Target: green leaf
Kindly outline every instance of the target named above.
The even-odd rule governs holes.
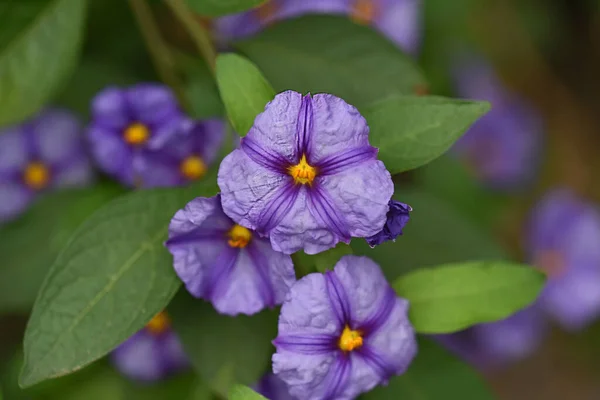
[[[368,256],[375,260],[382,268],[388,280],[392,281],[402,274],[418,268],[468,260],[494,260],[507,258],[505,252],[493,239],[489,233],[483,230],[472,222],[466,219],[449,204],[426,192],[408,188],[397,187],[394,198],[412,206],[411,218],[404,230],[404,234],[398,237],[395,242],[386,242],[372,249],[367,244],[364,239],[354,239],[351,244],[355,254]]]
[[[461,330],[473,325],[501,320],[524,308],[535,300],[545,284],[545,274],[531,267],[498,261],[472,261],[419,270],[401,277],[394,282],[393,286],[398,295],[407,299],[410,303],[410,318],[416,331],[422,333],[449,333]]]
[[[329,270],[333,270],[334,266],[343,256],[353,254],[352,247],[344,243],[340,242],[333,248],[315,255],[308,255],[303,252],[299,252],[294,255],[302,265],[304,269],[313,270],[323,273]]]
[[[118,185],[104,183],[92,188],[64,191],[49,194],[35,203],[27,213],[15,221],[0,228],[0,252],[2,256],[0,262],[0,313],[5,311],[29,313],[44,277],[60,251],[76,229],[91,213],[110,200],[124,192]]]
[[[321,16],[307,16],[273,25],[253,38],[234,44],[238,49],[256,63],[277,91],[281,91],[291,89],[302,93],[311,92],[326,92],[340,97],[358,108],[394,94],[412,94],[416,88],[424,85],[425,81],[412,59],[396,46],[371,28],[355,24],[344,17],[319,15]]]
[[[0,14],[3,22],[0,26],[0,105],[0,125],[12,124],[22,120],[38,111],[55,93],[65,81],[75,66],[82,39],[83,26],[87,4],[87,0],[37,0],[33,1],[0,1]]]
[[[375,103],[363,109],[363,114],[369,123],[370,131],[370,143],[374,146],[379,148],[379,158],[383,161],[390,172],[394,174],[419,167],[435,159],[447,151],[450,147],[475,121],[489,110],[489,103],[451,99],[433,96],[396,96]]]
[[[219,90],[229,118],[234,128],[241,136],[245,136],[248,131],[252,126],[257,115],[263,111],[266,104],[274,98],[275,92],[257,67],[247,59],[238,55],[230,53],[219,55],[216,61],[216,77]]]
[[[391,379],[388,386],[378,386],[372,391],[360,397],[364,400],[437,400],[449,398],[453,395],[460,394],[459,398],[466,400],[492,400],[494,397],[482,378],[469,366],[453,356],[430,339],[419,338],[417,355],[407,371],[402,375]]]
[[[104,355],[141,328],[157,313],[167,305],[181,284],[172,267],[172,258],[163,245],[169,222],[175,212],[195,196],[214,194],[214,184],[212,179],[185,189],[167,189],[140,191],[118,198],[100,209],[81,225],[65,249],[61,252],[42,285],[26,330],[24,342],[25,362],[19,383],[23,387],[30,386],[45,379],[61,376],[79,369]]]
[[[186,0],[190,7],[199,14],[212,17],[217,17],[229,14],[238,13],[257,7],[268,0]]]
[[[215,81],[205,62],[198,60],[190,60],[185,67],[188,78],[186,90],[188,98],[190,102],[191,111],[191,115],[196,118],[201,119],[215,117],[222,117],[224,114],[223,104]]]
[[[182,289],[168,308],[173,324],[194,367],[203,381],[219,394],[226,396],[235,383],[254,384],[268,368],[273,350],[271,340],[275,338],[277,327],[277,313],[273,311],[264,311],[251,317],[243,316],[232,317],[218,314],[210,303],[193,298]]]
[[[234,385],[229,394],[228,400],[267,400],[267,399],[246,386],[240,385]]]

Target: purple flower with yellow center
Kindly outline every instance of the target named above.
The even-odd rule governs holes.
[[[171,330],[169,317],[165,312],[161,312],[152,319],[146,326],[123,343],[112,352],[110,356],[112,363],[121,373],[134,380],[145,382],[157,381],[188,368],[189,361],[176,334]]]
[[[253,35],[274,22],[309,14],[333,14],[347,16],[357,23],[372,26],[409,53],[413,54],[417,52],[421,38],[421,18],[422,0],[270,0],[259,7],[248,12],[222,17],[216,21],[215,34],[220,41],[225,42]]]
[[[273,249],[289,254],[302,249],[308,254],[315,254],[333,247],[340,241],[348,243],[352,237],[369,237],[376,234],[383,228],[389,208],[388,204],[394,189],[390,174],[382,162],[377,160],[377,149],[368,144],[369,129],[365,120],[356,109],[339,98],[326,94],[309,95],[303,96],[291,90],[276,96],[256,118],[254,125],[242,140],[241,145],[222,161],[218,176],[223,208],[226,214],[239,224],[270,238]]]
[[[534,176],[537,169],[542,141],[543,124],[537,112],[520,97],[507,89],[495,74],[493,68],[482,60],[470,57],[458,65],[454,72],[456,93],[461,97],[471,99],[486,100],[491,103],[491,110],[474,124],[464,136],[454,146],[454,151],[469,167],[481,182],[498,189],[509,189],[519,187],[529,182]]]
[[[44,111],[29,121],[0,130],[0,222],[12,219],[24,211],[38,194],[48,189],[86,186],[94,178],[90,161],[85,149],[81,126],[76,117],[66,111],[54,109]]]
[[[387,214],[387,219],[383,229],[376,234],[366,239],[368,244],[372,247],[379,245],[387,241],[394,241],[399,236],[403,234],[403,229],[410,219],[410,213],[413,209],[408,205],[394,200],[390,200],[389,205],[389,210]]]
[[[401,374],[406,370],[416,353],[417,347],[414,331],[408,319],[408,302],[398,297],[389,285],[377,264],[365,257],[343,256],[333,269],[323,274],[309,274],[294,284],[281,310],[278,336],[273,342],[277,350],[273,357],[273,373],[288,385],[290,394],[299,399],[352,399],[380,384],[385,384],[392,376]]]
[[[229,315],[244,314],[251,315],[267,307],[273,307],[283,301],[290,287],[295,281],[295,274],[291,257],[273,250],[268,240],[258,237],[255,233],[244,227],[236,224],[222,212],[220,196],[209,198],[196,198],[175,214],[169,228],[169,239],[165,244],[174,257],[174,269],[192,295],[210,301],[218,312]]]
[[[537,206],[533,210],[527,233],[528,237],[527,250],[530,262],[545,272],[548,277],[546,285],[538,300],[540,307],[564,328],[573,331],[581,330],[600,317],[600,212],[597,207],[578,197],[568,189],[555,189],[546,194]]]
[[[180,130],[185,118],[169,88],[158,84],[140,84],[127,88],[110,87],[101,91],[92,101],[92,120],[88,129],[88,136],[93,154],[97,163],[103,171],[129,186],[143,186],[144,167],[147,163],[146,157],[148,153],[158,151]]]

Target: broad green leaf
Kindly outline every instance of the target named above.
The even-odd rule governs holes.
[[[413,94],[415,89],[424,85],[424,79],[410,57],[406,55],[395,45],[369,27],[358,25],[343,17],[319,15],[303,17],[278,23],[253,38],[236,43],[235,46],[256,63],[277,91],[292,89],[302,93],[311,92],[326,92],[340,97],[358,108],[394,94]]]
[[[245,136],[248,131],[252,126],[257,115],[263,111],[266,104],[274,98],[275,92],[258,68],[251,62],[245,58],[234,53],[218,55],[216,62],[216,77],[219,90],[229,118],[234,128],[241,136]]]
[[[186,0],[190,7],[199,14],[212,17],[217,17],[229,14],[238,13],[257,7],[268,0]]]
[[[545,284],[545,275],[534,268],[500,261],[473,261],[469,262],[444,265],[412,272],[397,279],[393,284],[396,293],[410,302],[410,319],[416,331],[422,333],[449,333],[461,330],[473,325],[501,320],[524,308],[535,300]]]
[[[123,193],[123,189],[113,184],[104,183],[92,188],[63,191],[50,194],[42,198],[24,215],[15,221],[0,228],[0,313],[7,311],[29,313],[45,275],[61,250],[77,227],[93,212],[108,201]]]
[[[267,400],[267,399],[246,386],[240,385],[234,385],[229,394],[228,400]]]
[[[2,20],[0,27],[0,105],[0,125],[12,124],[22,120],[38,111],[55,93],[65,81],[75,66],[82,38],[83,25],[88,0],[32,0],[28,1],[0,1],[0,13]]]
[[[388,280],[392,281],[402,274],[418,268],[468,260],[494,260],[507,258],[506,254],[488,233],[470,221],[466,219],[449,204],[426,192],[409,188],[403,188],[397,185],[395,199],[407,203],[413,207],[410,220],[404,229],[404,234],[398,237],[395,242],[386,242],[372,249],[367,244],[364,239],[354,239],[351,244],[355,254],[368,256],[375,260],[382,268]]]
[[[185,290],[181,290],[168,308],[173,324],[194,367],[201,378],[215,391],[225,397],[235,383],[252,384],[259,379],[269,366],[273,348],[270,341],[276,337],[277,325],[277,313],[273,311],[264,311],[251,317],[242,315],[234,317],[218,314],[210,303],[190,297]]]
[[[482,378],[478,373],[469,366],[453,356],[430,339],[419,338],[417,355],[407,371],[401,376],[392,378],[387,386],[378,386],[372,391],[360,397],[364,400],[433,400],[448,399],[454,396],[464,400],[492,400],[494,397]]]
[[[371,104],[362,110],[369,124],[370,130],[370,143],[374,146],[379,148],[379,158],[383,161],[390,172],[394,174],[419,167],[435,159],[447,151],[450,147],[475,121],[489,110],[489,104],[485,102],[458,100],[433,96],[397,96]]]
[[[104,355],[145,325],[152,317],[166,306],[181,284],[172,267],[172,258],[163,245],[169,222],[175,212],[196,195],[213,195],[215,191],[212,179],[184,189],[141,190],[119,198],[101,208],[80,226],[67,246],[60,254],[46,277],[36,301],[25,334],[24,344],[25,362],[19,383],[24,388],[46,379],[61,376],[79,369]]]

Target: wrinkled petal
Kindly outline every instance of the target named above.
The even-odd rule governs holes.
[[[377,18],[374,25],[388,38],[399,45],[402,49],[411,54],[416,54],[420,46],[421,38],[422,17],[421,19],[422,0],[382,0]]]
[[[390,200],[389,207],[386,218],[386,222],[382,230],[373,236],[366,238],[368,244],[372,247],[379,245],[384,242],[389,241],[394,241],[398,236],[403,234],[403,230],[410,218],[410,213],[413,209],[408,205],[394,200]]]
[[[19,126],[14,126],[12,127],[0,129],[0,173],[18,171],[22,169],[29,161],[29,157],[22,128]]]
[[[90,150],[98,166],[105,172],[115,177],[125,184],[129,185],[133,185],[134,172],[132,162],[133,153],[120,136],[115,135],[113,131],[104,128],[98,125],[92,124],[88,130],[88,137],[90,144]]]
[[[16,183],[0,183],[0,222],[10,221],[22,213],[29,205],[33,199],[34,196],[32,191],[31,191],[23,185]]]
[[[38,143],[39,155],[40,160],[51,165],[57,164],[61,164],[75,155],[85,155],[82,127],[78,119],[72,114],[63,110],[47,110],[38,116],[32,124],[33,136]]]
[[[92,101],[91,112],[93,121],[102,121],[102,126],[106,129],[120,131],[128,126],[131,122],[131,116],[124,90],[116,87],[108,87],[97,94]]]

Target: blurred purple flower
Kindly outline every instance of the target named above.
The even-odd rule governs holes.
[[[75,116],[65,110],[45,110],[29,121],[0,130],[0,223],[14,218],[24,211],[36,196],[41,192],[49,189],[86,186],[93,180],[93,172],[90,161],[85,149],[81,125]]]
[[[277,350],[273,357],[273,372],[288,385],[291,395],[299,399],[352,399],[380,384],[385,384],[392,376],[402,374],[408,367],[417,351],[415,335],[407,315],[409,302],[398,297],[389,285],[376,263],[365,257],[343,256],[332,271],[321,274],[309,274],[294,284],[281,310],[278,335],[273,342]]]
[[[295,398],[290,395],[288,386],[282,380],[272,373],[267,373],[269,374],[265,374],[255,387],[255,391],[270,400],[295,400]]]
[[[276,96],[257,117],[247,136],[242,139],[240,148],[233,151],[221,163],[218,178],[224,212],[239,224],[257,231],[261,235],[269,235],[273,249],[289,254],[302,249],[308,254],[315,254],[333,247],[340,241],[348,243],[351,237],[369,237],[380,231],[385,224],[389,201],[394,189],[390,174],[382,162],[377,160],[377,149],[369,145],[368,138],[369,129],[365,120],[355,108],[335,96],[324,94],[302,96],[294,91],[287,91]]]
[[[132,379],[144,382],[151,382],[163,379],[175,373],[187,369],[189,362],[179,340],[170,327],[169,317],[163,312],[155,316],[146,327],[135,334],[114,350],[110,356],[113,365],[122,373]]]
[[[462,60],[454,70],[455,87],[457,95],[464,98],[490,101],[492,107],[490,112],[476,122],[456,144],[452,150],[461,158],[483,183],[499,190],[508,190],[518,188],[531,181],[537,169],[539,156],[541,152],[543,124],[537,112],[521,98],[507,89],[497,77],[492,67],[484,61],[473,56]]]
[[[251,315],[267,307],[273,307],[283,301],[290,287],[295,281],[295,274],[291,257],[273,250],[268,240],[260,238],[248,229],[234,223],[222,212],[220,196],[209,198],[196,198],[175,214],[169,228],[169,239],[165,245],[173,255],[175,271],[193,296],[211,301],[217,311],[224,314],[235,315],[240,313]]]
[[[413,209],[408,205],[394,200],[390,200],[389,205],[389,210],[387,214],[387,220],[382,230],[376,234],[366,239],[368,244],[372,247],[379,245],[387,241],[395,241],[395,239],[403,233],[403,229],[410,219],[410,213]]]
[[[358,23],[372,26],[409,53],[415,54],[419,48],[421,37],[421,18],[422,0],[271,0],[256,9],[243,13],[222,17],[216,21],[215,35],[224,45],[234,39],[246,37],[255,34],[267,26],[275,22],[308,14],[330,14],[345,15]]]
[[[596,206],[586,202],[567,189],[556,189],[546,194],[533,211],[528,227],[527,235],[528,239],[527,251],[530,262],[545,272],[549,278],[538,302],[541,308],[564,328],[571,331],[581,330],[600,317],[600,211]]]

